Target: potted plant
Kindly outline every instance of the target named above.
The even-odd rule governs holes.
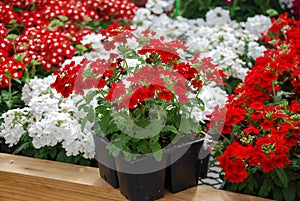
[[[244,82],[236,89],[234,94],[230,97],[226,108],[227,114],[223,131],[224,139],[216,148],[217,158],[225,174],[223,175],[226,182],[226,189],[237,192],[245,193],[279,200],[292,201],[300,199],[299,189],[300,185],[300,118],[299,114],[300,110],[300,69],[299,62],[300,54],[299,50],[300,46],[299,40],[300,26],[300,21],[296,21],[286,15],[281,15],[277,20],[273,20],[273,24],[268,33],[263,36],[262,40],[268,44],[269,49],[264,52],[264,55],[258,58],[252,70],[246,77]]]
[[[121,193],[131,200],[153,200],[163,196],[165,172],[168,180],[169,171],[177,173],[180,169],[178,165],[171,168],[164,169],[177,160],[179,164],[184,164],[186,160],[181,158],[185,152],[189,153],[190,157],[198,161],[198,155],[203,142],[203,136],[200,123],[195,116],[195,110],[204,109],[204,104],[199,94],[204,85],[219,85],[223,83],[220,74],[225,75],[207,58],[200,58],[198,54],[192,58],[185,60],[181,58],[180,52],[187,49],[180,40],[165,41],[163,36],[158,36],[154,31],[148,30],[136,32],[129,26],[121,27],[118,23],[114,23],[105,30],[101,30],[102,38],[99,42],[101,52],[98,58],[91,60],[84,58],[80,63],[72,62],[55,72],[57,77],[52,86],[66,98],[72,93],[83,94],[83,99],[78,104],[79,109],[83,109],[88,114],[82,120],[83,129],[88,121],[93,124],[92,132],[96,135],[109,140],[105,146],[111,155],[115,158],[115,162]],[[180,188],[174,192],[184,189],[197,184],[198,176],[196,162],[191,163],[195,163],[185,170],[190,171],[197,178],[192,179],[192,184],[179,184]],[[104,164],[111,169],[115,168],[108,164]],[[173,181],[181,181],[173,177]],[[91,103],[96,100],[96,105]],[[123,185],[125,181],[130,183]]]

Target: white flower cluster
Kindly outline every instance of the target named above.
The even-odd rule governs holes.
[[[257,43],[257,40],[262,32],[265,32],[271,25],[271,20],[269,17],[258,15],[252,18],[248,18],[247,22],[239,23],[230,19],[229,13],[230,12],[219,7],[218,7],[206,13],[206,22],[202,19],[187,19],[179,16],[176,21],[165,14],[158,15],[152,15],[150,10],[143,8],[138,9],[134,18],[133,21],[138,31],[149,29],[155,31],[160,35],[166,36],[166,40],[177,38],[185,40],[188,50],[192,54],[196,52],[203,57],[212,57],[214,63],[218,64],[220,69],[222,69],[229,75],[239,78],[243,80],[250,67],[252,67],[252,63],[243,61],[241,58],[246,56],[247,57],[254,60],[264,52],[265,48]],[[182,52],[183,56],[187,56],[186,52]]]
[[[167,6],[168,6],[168,2],[160,0],[147,0],[146,6],[146,10],[147,9],[155,14],[162,14]]]
[[[75,156],[82,153],[85,158],[94,158],[94,144],[92,134],[86,130],[83,133],[79,120],[85,116],[85,113],[77,110],[76,103],[81,97],[74,95],[64,99],[55,89],[50,88],[50,84],[54,82],[55,78],[53,75],[42,79],[38,78],[32,79],[29,84],[24,86],[22,93],[22,98],[28,107],[21,109],[10,110],[3,114],[4,123],[1,125],[0,136],[4,137],[7,143],[11,146],[18,143],[22,135],[26,133],[33,139],[33,146],[38,149],[45,146],[54,146],[58,143],[62,143],[63,148],[65,149],[68,156]]]
[[[223,25],[231,22],[230,14],[229,10],[222,9],[221,7],[216,7],[215,9],[209,10],[206,14],[206,24],[209,26],[223,26]]]
[[[4,119],[4,121],[0,126],[0,136],[4,138],[7,144],[11,144],[9,145],[11,146],[18,143],[18,142],[22,136],[26,131],[24,129],[24,125],[28,124],[30,120],[30,109],[26,107],[27,108],[18,109],[20,108],[9,110],[0,117]]]
[[[272,24],[270,18],[263,15],[256,15],[256,16],[248,18],[244,25],[243,25],[248,32],[256,36],[257,36],[257,38],[261,37],[261,33],[266,33],[271,26]]]

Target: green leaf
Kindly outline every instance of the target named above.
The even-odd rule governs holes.
[[[26,156],[30,156],[31,158],[34,154],[36,150],[35,148],[32,148],[24,150],[24,155]]]
[[[83,118],[81,124],[81,130],[84,131],[84,129],[88,120],[87,117],[87,116]]]
[[[250,181],[249,179],[248,185],[250,192],[254,191],[254,182],[252,181],[254,181],[252,178]]]
[[[247,184],[247,182],[243,182],[239,184],[241,185],[238,186],[238,190],[241,191],[246,187],[247,187],[248,182]]]
[[[161,161],[162,159],[162,149],[159,143],[158,142],[156,143],[150,144],[150,149],[151,149],[154,156],[157,161]]]
[[[89,22],[92,21],[92,18],[91,18],[87,16],[83,16],[85,22]]]
[[[162,130],[164,126],[164,122],[163,122],[159,119],[155,119],[151,121],[151,124],[144,128],[139,127],[135,125],[134,125],[133,129],[135,133],[135,137],[141,139],[142,139],[155,136],[159,134]]]
[[[93,108],[91,107],[89,110],[88,115],[87,113],[87,118],[89,122],[93,123],[95,119],[95,112]]]
[[[81,111],[83,109],[85,111],[86,111],[86,107],[87,108],[85,104],[82,104],[78,106],[78,110]]]
[[[137,148],[138,152],[141,153],[149,153],[149,151],[150,151],[148,142],[146,140],[142,140],[138,143]]]
[[[187,134],[190,133],[191,128],[188,120],[184,118],[182,118],[180,124],[180,126],[179,131]]]
[[[273,184],[271,180],[267,179],[265,180],[264,180],[263,184],[260,188],[258,195],[261,197],[266,197],[269,193],[273,187]]]
[[[295,200],[296,196],[296,187],[293,185],[291,185],[287,188],[285,188],[282,190],[284,199],[286,201],[295,201],[296,199]]]
[[[30,145],[30,142],[26,142],[22,144],[12,153],[15,154],[16,154],[22,151],[27,149]]]
[[[50,150],[50,154],[49,152],[51,158],[54,159],[55,159],[56,153],[57,155],[57,151],[56,147],[54,147]]]
[[[281,188],[277,187],[276,186],[273,190],[273,196],[275,200],[276,198],[276,201],[281,201],[283,197],[282,190]]]
[[[101,131],[102,131],[104,135],[108,134],[109,130],[110,126],[109,128],[109,123],[111,119],[110,117],[112,116],[108,115],[111,113],[109,113],[102,115],[102,116],[99,122],[99,127],[100,125]]]
[[[15,79],[13,80],[19,84],[22,84],[22,82],[18,79]]]
[[[162,130],[161,132],[167,132],[165,133],[171,132],[177,134],[178,134],[178,130],[173,126],[170,125],[166,125]]]
[[[85,97],[86,102],[87,104],[91,102],[93,99],[98,93],[98,91],[90,91]]]
[[[278,12],[274,9],[269,9],[265,12],[271,17],[274,17],[278,15]]]
[[[49,154],[48,149],[49,151],[48,147],[42,147],[42,148],[35,150],[34,157],[34,158],[47,159],[48,159],[48,152]]]
[[[289,178],[290,181],[294,181],[300,179],[300,174],[293,171],[287,171],[286,173],[288,178]]]
[[[38,60],[34,59],[32,59],[31,62],[33,65],[40,65],[41,64]],[[34,69],[33,68],[33,70],[34,70]]]
[[[35,158],[44,159],[48,158],[41,152],[36,152],[36,150],[33,157]]]
[[[280,187],[284,187],[283,186],[279,178],[278,177],[274,177],[273,179],[273,183],[274,182],[276,186]]]
[[[285,169],[278,169],[277,167],[276,172],[276,173],[282,184],[284,188],[287,188],[288,186],[288,178],[284,170]]]
[[[88,160],[84,158],[80,158],[79,162],[78,160],[79,165],[88,166],[92,165],[90,164],[92,163]]]
[[[62,149],[58,154],[56,158],[57,161],[64,162],[66,159],[66,155],[64,151]]]
[[[136,125],[140,127],[144,128],[150,124],[150,121],[147,119],[142,119],[140,120],[135,122]]]
[[[18,21],[14,19],[12,20],[11,21],[10,19],[9,24],[14,24]]]
[[[68,19],[68,17],[63,15],[61,15],[57,17],[62,21],[67,21]]]
[[[109,153],[114,157],[117,157],[119,155],[120,151],[121,150],[112,144],[109,144],[107,148],[108,148]]]
[[[113,145],[114,145],[119,149],[123,150],[126,146],[130,139],[131,138],[124,134],[117,134],[112,137],[114,137],[111,141]]]
[[[197,133],[198,129],[200,126],[200,124],[199,123],[194,121],[195,120],[190,119],[189,122],[192,134],[193,133]]]
[[[60,27],[58,26],[64,26],[64,24],[61,20],[57,19],[52,19],[54,20],[51,20],[50,24],[56,26]],[[51,27],[50,26],[50,28],[51,28]],[[52,27],[52,29],[53,29],[53,28]]]

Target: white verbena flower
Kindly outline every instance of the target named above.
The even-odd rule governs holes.
[[[248,32],[256,36],[257,38],[261,37],[261,33],[266,33],[269,28],[270,26],[271,28],[272,23],[270,18],[263,15],[257,15],[253,17],[249,17],[245,23],[245,27]]]
[[[24,128],[26,124],[28,124],[31,120],[30,113],[30,109],[26,107],[25,108],[19,109],[20,108],[9,110],[7,112],[2,114],[1,118],[2,118],[4,122],[0,125],[0,136],[4,138],[6,143],[10,146],[17,144],[22,136],[26,131]]]
[[[53,75],[45,78],[33,78],[23,89],[22,98],[28,106],[27,108],[10,110],[3,114],[2,117],[4,121],[0,126],[1,129],[0,134],[10,146],[18,143],[22,135],[26,133],[32,138],[33,146],[37,149],[47,146],[54,146],[61,142],[68,156],[75,156],[82,153],[85,158],[94,158],[94,146],[93,137],[91,133],[81,130],[81,126],[80,119],[86,116],[86,113],[82,111],[78,111],[76,104],[83,97],[76,95],[72,95],[68,98],[64,98],[53,89],[49,85],[55,81]],[[83,57],[74,57],[74,62],[80,62]],[[71,60],[67,60],[64,64],[71,62]],[[92,104],[96,105],[93,99]]]
[[[164,12],[164,8],[168,6],[168,3],[164,1],[158,0],[148,0],[145,7],[151,11],[156,14],[162,14]]]
[[[214,26],[218,25],[222,26],[224,24],[231,22],[230,14],[229,10],[226,10],[220,7],[216,7],[216,8],[209,10],[206,14],[206,24],[209,26]]]

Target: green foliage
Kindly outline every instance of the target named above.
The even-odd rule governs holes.
[[[80,154],[76,156],[67,156],[66,153],[65,149],[63,148],[61,143],[58,144],[54,146],[46,146],[39,149],[34,148],[33,144],[32,143],[32,139],[28,134],[24,134],[17,145],[17,149],[15,150],[13,154],[16,154],[31,157],[43,159],[51,160],[69,163],[73,164],[77,164],[81,165],[90,166],[94,165],[94,160],[91,160],[84,158],[82,154]]]
[[[238,85],[241,81],[239,78],[235,78],[231,76],[227,78],[226,77],[225,83],[226,81],[226,85],[224,87],[227,93],[228,95],[229,93],[229,95],[234,93],[234,89],[236,89]]]
[[[288,178],[284,170],[285,169],[275,169],[276,173],[282,184],[284,188],[287,188],[288,186]]]
[[[280,5],[278,0],[272,1],[274,0],[245,0],[247,1],[239,0],[233,0],[232,3],[226,3],[225,0],[182,0],[183,4],[182,8],[180,12],[182,16],[193,19],[198,18],[204,18],[205,20],[205,15],[207,11],[216,7],[221,7],[230,11],[230,15],[232,20],[241,21],[246,21],[248,17],[252,17],[257,14],[263,14],[271,17],[275,17],[279,14],[284,12],[287,10],[282,9]]]
[[[252,171],[248,178],[244,182],[240,183],[229,183],[231,182],[226,183],[225,189],[234,192],[243,193],[256,196],[272,199],[279,201],[291,201],[300,200],[300,195],[299,191],[300,183],[300,166],[296,167],[290,167],[290,166],[283,169],[276,169],[265,175],[261,170],[257,169],[256,171]]]
[[[122,151],[125,156],[126,160],[134,160],[133,155],[127,153],[140,154],[152,154],[158,161],[162,159],[162,148],[172,142],[175,142],[179,135],[179,133],[183,133],[188,134],[199,127],[199,124],[195,123],[189,118],[185,118],[178,112],[178,108],[174,107],[170,107],[170,103],[164,101],[160,99],[147,99],[147,105],[143,109],[135,108],[132,112],[128,113],[125,111],[116,111],[116,108],[112,107],[111,103],[103,98],[98,97],[98,105],[95,109],[94,117],[93,121],[87,117],[92,113],[89,107],[87,107],[85,103],[91,100],[97,93],[91,92],[86,95],[84,103],[78,107],[89,113],[86,116],[87,121],[94,122],[93,126],[94,133],[100,135],[109,139],[111,143],[108,146],[108,150],[114,157],[118,156]]]

